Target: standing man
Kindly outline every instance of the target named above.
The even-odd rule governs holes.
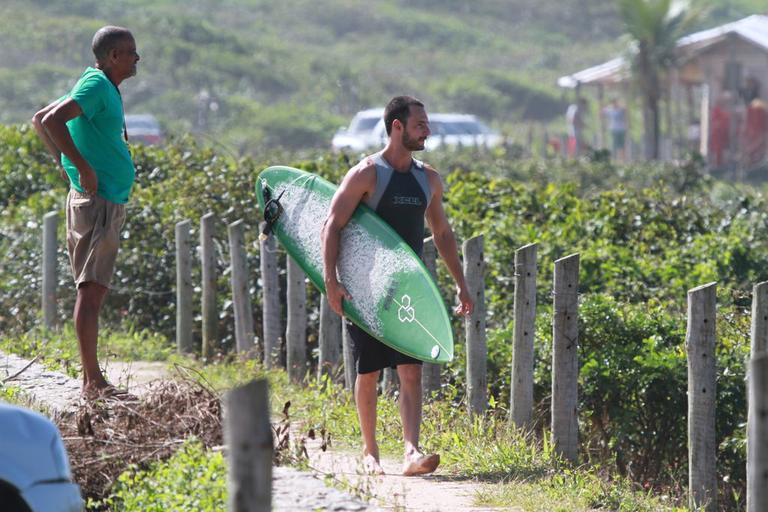
[[[364,202],[395,229],[418,255],[422,252],[426,218],[438,249],[458,287],[459,304],[455,311],[463,316],[471,313],[473,305],[462,270],[455,238],[442,206],[443,188],[441,179],[436,170],[412,157],[412,152],[423,150],[426,139],[430,134],[429,122],[423,103],[410,96],[399,96],[392,99],[384,110],[384,121],[389,140],[384,150],[365,158],[347,173],[334,197],[322,232],[325,285],[330,306],[337,314],[342,315],[342,301],[350,299],[355,290],[347,291],[337,278],[340,234],[360,202]],[[399,401],[405,451],[404,455],[403,474],[407,476],[431,473],[437,468],[440,459],[438,454],[423,454],[418,447],[422,408],[421,383],[421,362],[388,347],[347,321],[347,328],[352,341],[356,367],[355,397],[363,440],[363,456],[366,470],[375,474],[382,474],[376,437],[377,382],[382,368],[396,367],[401,386]]]
[[[125,219],[125,206],[134,181],[135,169],[128,149],[122,100],[118,86],[126,79],[136,74],[139,59],[134,38],[129,30],[121,27],[107,26],[98,30],[92,39],[92,48],[96,61],[95,66],[86,69],[70,93],[48,105],[33,116],[33,124],[38,134],[58,164],[63,178],[71,184],[66,202],[67,245],[77,293],[73,317],[83,369],[83,395],[88,398],[109,397],[122,393],[106,381],[97,361],[98,317],[113,275],[119,243],[119,233]]]
[[[574,159],[584,154],[587,147],[585,140],[585,119],[587,107],[587,102],[585,98],[579,97],[576,102],[570,105],[566,112],[566,120],[568,132],[568,155]]]
[[[612,155],[621,162],[625,162],[625,155],[626,135],[628,127],[628,119],[626,109],[620,104],[618,99],[613,97],[609,105],[603,108],[603,115],[606,121],[607,127],[611,137],[611,147]]]

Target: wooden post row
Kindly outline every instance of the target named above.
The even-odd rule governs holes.
[[[177,223],[175,227],[176,261],[176,271],[177,275],[176,288],[176,341],[178,354],[186,354],[193,352],[192,328],[193,324],[193,309],[192,305],[193,293],[191,267],[190,220],[184,220]]]
[[[213,213],[207,213],[201,218],[200,231],[200,242],[201,250],[200,254],[202,267],[202,357],[207,361],[213,356],[214,350],[218,345],[218,319],[216,295],[215,249],[213,241],[215,217]]]
[[[487,402],[487,354],[484,294],[484,287],[485,265],[483,253],[483,236],[479,235],[464,242],[463,246],[464,262],[464,272],[470,292],[474,301],[474,309],[471,315],[465,318],[467,357],[467,381],[468,405],[470,414],[482,414],[486,410]]]
[[[440,389],[440,374],[441,368],[439,364],[429,363],[424,363],[422,369],[422,395],[424,399],[428,399],[432,393]],[[433,238],[429,237],[424,240],[423,253],[423,261],[433,278],[437,283],[436,260],[436,249]]]
[[[307,345],[307,338],[306,333],[307,325],[305,273],[289,254],[286,258],[287,262],[287,315],[286,338],[286,364],[289,377],[292,382],[300,382],[306,377],[307,365],[306,355]]]
[[[352,343],[348,330],[342,319],[342,343],[343,359],[345,388],[353,393],[357,375],[353,352],[351,343]]]
[[[268,396],[268,384],[266,380],[258,380],[231,390],[224,395],[224,440],[228,450],[228,510],[232,512],[267,512],[271,510],[271,499],[273,443]]]
[[[716,373],[715,342],[716,306],[716,283],[710,283],[688,291],[688,317],[686,339],[686,348],[688,364],[688,441],[689,463],[689,507],[693,510],[704,510],[708,512],[715,512],[717,507],[716,452],[715,423]]]
[[[768,352],[763,352],[751,358],[749,365],[749,413],[747,439],[747,512],[762,512],[768,509]]]
[[[42,282],[42,305],[44,326],[48,329],[54,329],[57,325],[57,298],[56,294],[57,280],[57,237],[58,213],[54,211],[45,214],[43,218],[43,241]]]
[[[251,298],[249,288],[247,260],[244,238],[244,221],[240,219],[228,225],[228,232],[230,251],[231,270],[230,275],[234,311],[236,348],[238,353],[247,354],[254,349],[254,330]]]
[[[515,271],[513,355],[511,382],[510,409],[510,418],[515,425],[520,428],[530,428],[532,419],[533,405],[534,336],[535,332],[537,267],[536,259],[537,244],[529,244],[515,251]]]
[[[753,296],[751,339],[751,352],[747,382],[748,392],[747,462],[747,512],[760,512],[768,510],[768,282],[761,282],[754,287]]]
[[[271,235],[260,240],[260,250],[261,276],[263,296],[263,346],[264,364],[267,369],[279,365],[280,347],[280,341],[283,333],[281,317],[279,294],[279,282],[276,239]],[[264,228],[264,223],[260,224],[260,233]]]
[[[319,356],[317,370],[317,379],[321,379],[323,375],[327,374],[333,378],[338,377],[338,372],[342,349],[342,326],[341,318],[330,307],[325,294],[322,294],[321,298],[320,319],[319,344]]]
[[[555,261],[554,274],[554,296],[552,378],[552,398],[551,411],[552,439],[556,452],[572,463],[578,461],[578,338],[578,292],[579,254],[574,254]]]

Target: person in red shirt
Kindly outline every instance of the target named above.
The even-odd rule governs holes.
[[[758,167],[765,162],[768,145],[768,104],[759,98],[754,98],[747,108],[743,138],[743,161],[744,167],[748,170]]]
[[[729,106],[729,102],[730,98],[728,93],[723,93],[718,99],[710,114],[710,131],[709,148],[712,165],[717,168],[722,167],[725,163],[725,156],[730,144],[730,136],[731,116]]]

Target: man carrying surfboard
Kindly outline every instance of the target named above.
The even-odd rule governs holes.
[[[413,158],[412,153],[423,149],[430,132],[428,117],[423,103],[411,96],[399,96],[392,99],[384,110],[384,121],[389,140],[384,150],[365,158],[349,170],[334,196],[322,231],[324,279],[329,305],[338,315],[343,315],[342,300],[351,300],[356,290],[348,290],[339,282],[337,274],[341,233],[359,204],[363,202],[372,208],[421,256],[426,218],[436,245],[458,287],[459,304],[454,311],[459,315],[470,315],[473,304],[462,269],[456,241],[442,205],[443,184],[439,174],[431,167]],[[438,467],[440,459],[438,454],[423,454],[419,448],[419,434],[422,410],[421,381],[421,362],[385,345],[348,321],[347,328],[351,338],[357,373],[355,396],[363,440],[364,465],[370,473],[382,474],[376,437],[377,382],[382,368],[396,367],[400,383],[400,413],[403,426],[404,452],[403,474],[407,476],[431,473]]]

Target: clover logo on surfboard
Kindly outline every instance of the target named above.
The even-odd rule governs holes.
[[[412,322],[415,318],[415,309],[410,305],[411,299],[409,295],[404,295],[401,299],[401,303],[398,312],[398,317],[401,322]]]

